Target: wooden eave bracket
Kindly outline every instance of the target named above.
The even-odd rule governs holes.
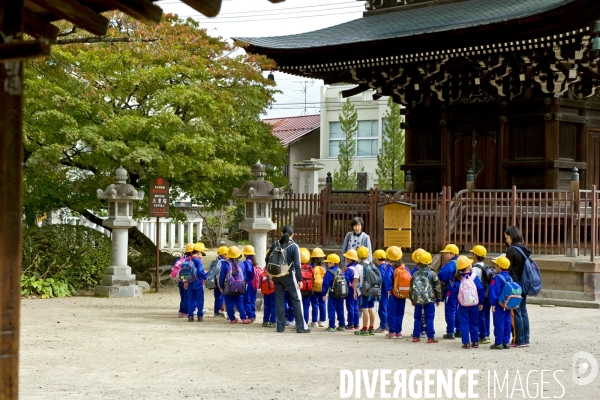
[[[44,56],[49,56],[50,54],[51,41],[46,38],[41,38],[33,41],[22,41],[0,44],[0,62],[12,61],[16,61]]]
[[[222,0],[181,0],[182,2],[195,9],[203,14],[208,17],[214,17],[218,15],[221,8]],[[268,0],[272,3],[278,3],[286,0]]]

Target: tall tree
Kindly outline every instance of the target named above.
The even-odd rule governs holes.
[[[391,96],[388,100],[388,109],[385,115],[385,124],[383,128],[383,135],[382,146],[378,154],[376,171],[378,178],[378,188],[386,190],[398,190],[404,188],[404,172],[400,169],[405,159],[405,149],[404,132],[401,126],[402,119],[400,106],[392,101]]]
[[[130,184],[144,190],[152,178],[159,176],[169,180],[175,193],[188,196],[209,208],[218,208],[229,200],[233,187],[239,186],[250,177],[250,166],[259,159],[271,165],[274,171],[285,162],[285,150],[271,133],[271,127],[261,121],[261,115],[273,99],[274,89],[271,82],[262,76],[261,70],[272,65],[263,57],[245,54],[236,46],[209,35],[193,20],[170,15],[157,27],[148,27],[119,13],[108,14],[111,24],[109,36],[94,37],[66,24],[60,25],[63,32],[49,59],[28,61],[25,80],[24,141],[24,208],[29,221],[48,211],[66,206],[77,211],[100,208],[95,192],[109,184],[115,168],[121,165],[130,172]],[[137,215],[146,213],[146,202],[140,202]]]
[[[344,137],[339,143],[339,151],[338,156],[339,170],[334,170],[333,180],[332,184],[334,189],[343,190],[349,190],[356,189],[357,184],[355,171],[353,169],[354,160],[356,155],[356,136],[358,128],[357,118],[358,119],[357,111],[348,97],[343,106],[342,112],[339,117],[339,120]]]

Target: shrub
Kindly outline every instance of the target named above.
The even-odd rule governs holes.
[[[22,288],[29,289],[32,293],[43,294],[43,287],[52,288],[52,293],[45,292],[49,296],[61,294],[69,284],[75,289],[90,289],[100,282],[103,275],[111,262],[111,239],[96,230],[87,227],[67,225],[46,225],[41,227],[35,226],[24,230],[23,245],[23,269]]]

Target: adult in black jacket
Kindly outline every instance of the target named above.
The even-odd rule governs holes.
[[[284,332],[286,320],[285,311],[285,291],[288,291],[294,312],[296,327],[298,333],[310,333],[310,330],[304,320],[300,289],[302,279],[301,274],[301,268],[299,248],[293,240],[294,233],[292,225],[285,225],[282,229],[282,237],[271,245],[265,260],[265,265],[269,264],[269,256],[275,248],[278,243],[285,249],[286,262],[290,267],[289,273],[281,277],[273,277],[273,281],[275,288],[275,302],[277,322],[277,332]]]
[[[509,247],[505,255],[509,259],[510,263],[509,273],[514,282],[520,283],[523,275],[525,261],[525,257],[517,250],[517,247],[521,249],[528,258],[532,251],[525,245],[523,237],[519,229],[514,226],[510,226],[505,231],[505,236],[506,242]],[[527,297],[523,292],[522,301],[518,308],[514,310],[514,321],[513,336],[515,340],[516,347],[529,347],[530,341],[530,332],[529,319],[527,309]]]

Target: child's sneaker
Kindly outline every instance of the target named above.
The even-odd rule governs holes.
[[[194,320],[193,316],[188,316],[188,322],[193,322]]]
[[[331,327],[327,327],[329,328],[325,329],[325,332],[335,332],[336,330],[336,328]]]
[[[345,330],[347,331],[351,331],[355,330],[353,326],[348,326]]]
[[[456,331],[454,335],[456,339],[457,338],[461,338],[461,333],[460,331]]]
[[[197,319],[198,322],[203,322],[203,317],[202,316],[198,316]]]
[[[503,349],[507,349],[506,350],[510,349],[510,348],[509,344],[506,343],[502,345]]]
[[[479,342],[481,344],[487,344],[491,343],[491,341],[489,337],[483,337],[485,338],[481,338]]]
[[[419,342],[422,340],[418,337],[414,337],[413,335],[412,342]]]
[[[247,318],[248,319],[244,319],[242,320],[243,324],[249,324],[253,321],[252,320]]]
[[[255,322],[256,319],[254,318],[249,318],[250,322],[251,323]]]
[[[267,322],[263,322],[262,325],[262,327],[268,327],[269,325],[269,323]]]
[[[525,343],[524,346],[526,347],[530,347],[530,343]]]
[[[439,340],[432,338],[428,338],[427,343],[430,344],[435,344],[439,342]]]
[[[455,339],[455,335],[450,333],[448,333],[443,335],[443,339],[453,339],[451,340]]]
[[[391,339],[395,339],[396,337],[397,336],[393,333],[387,333],[385,336],[386,338]]]
[[[231,320],[231,324],[235,324],[239,321],[236,317],[234,320]]]
[[[462,347],[464,349],[469,349],[472,347],[468,344],[463,344]]]
[[[386,330],[380,327],[378,327],[375,331],[375,333],[384,333]]]
[[[505,349],[503,344],[492,344],[490,347],[490,349],[501,350]],[[508,349],[508,346],[507,347]]]
[[[395,335],[396,340],[397,339],[401,339],[402,337],[402,335],[403,334],[399,333]]]
[[[184,313],[180,312],[179,311],[178,316],[179,318],[183,318],[184,317]]]
[[[360,330],[361,329],[359,325],[354,325],[354,330]]]
[[[361,329],[359,330],[354,332],[355,335],[364,336],[368,336],[369,334],[368,330]]]
[[[318,322],[318,327],[324,327],[324,323],[322,322]]]
[[[291,321],[286,321],[285,326],[291,326],[295,325],[295,323]]]
[[[276,323],[274,322],[269,322],[268,325],[269,328],[273,328],[276,327]]]
[[[368,331],[368,335],[375,335],[375,330],[373,329],[369,329]]]
[[[473,348],[477,348],[479,347],[479,343],[477,342],[473,342],[472,344],[471,342],[471,347]]]
[[[335,329],[338,331],[346,331],[346,327],[344,326],[339,326]]]

